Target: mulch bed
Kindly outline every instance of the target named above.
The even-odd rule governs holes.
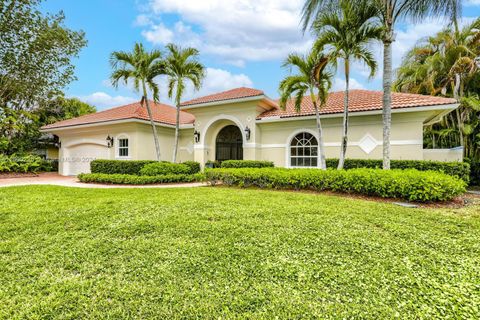
[[[38,175],[39,174],[31,173],[22,173],[10,172],[8,173],[0,173],[0,179],[7,179],[18,178],[22,178],[37,177]]]

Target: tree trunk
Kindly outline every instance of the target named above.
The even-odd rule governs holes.
[[[345,58],[345,75],[346,85],[344,99],[344,109],[343,124],[342,139],[341,143],[339,161],[337,169],[339,170],[343,169],[344,165],[347,147],[348,139],[348,121],[349,89],[349,60]]]
[[[144,82],[142,82],[143,90],[143,97],[145,100],[147,110],[149,118],[152,128],[153,135],[154,137],[154,141],[156,152],[157,161],[160,161],[160,148],[156,127],[153,118],[151,110],[149,104],[149,100],[148,100],[146,87]]]
[[[322,129],[320,116],[319,111],[318,104],[315,100],[317,99],[312,97],[313,98],[312,100],[314,105],[316,117],[316,121],[318,133],[320,162],[320,167],[322,170],[326,170],[326,165],[325,148],[323,138],[323,131]]]
[[[173,163],[176,163],[177,159],[178,146],[179,140],[179,127],[180,109],[180,105],[177,101],[176,112],[176,119],[175,138],[174,148],[173,157]]]
[[[459,133],[460,144],[463,148],[464,146],[463,125],[463,121],[462,121],[459,109],[460,108],[456,108],[455,112],[457,120],[457,124]],[[453,92],[454,97],[458,103],[460,103],[461,99],[459,92],[460,91],[461,79],[460,75],[458,74],[459,73],[455,74],[455,80]],[[465,149],[464,152],[465,154]]]
[[[383,169],[388,170],[390,169],[390,143],[391,121],[391,100],[392,72],[392,50],[393,32],[390,28],[386,37],[383,42],[384,44],[384,60],[383,83],[383,110],[382,114],[383,118]]]

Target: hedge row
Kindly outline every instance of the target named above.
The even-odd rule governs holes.
[[[194,174],[200,172],[200,164],[192,161],[188,161],[182,164],[175,164],[167,162],[161,162],[150,160],[138,160],[134,161],[126,160],[95,160],[90,163],[91,173],[116,174],[141,175],[141,171],[144,166],[152,164],[159,165],[160,163],[164,173],[158,173],[161,174],[170,174],[174,167],[182,167],[176,171],[183,171],[180,173],[187,174]],[[187,171],[182,169],[187,168]],[[154,175],[159,175],[157,174],[151,174]]]
[[[474,160],[469,162],[470,166],[470,185],[475,186],[480,186],[480,160]]]
[[[42,158],[36,155],[12,155],[8,156],[6,155],[0,154],[0,173],[34,173],[39,171],[43,171],[48,169],[47,164]]]
[[[182,164],[171,163],[165,162],[156,162],[158,163],[153,163],[145,165],[140,171],[140,175],[145,176],[157,176],[161,175],[180,174],[190,174],[190,167],[186,165]]]
[[[291,189],[299,190],[303,189],[319,191],[327,190],[376,196],[387,198],[399,198],[411,201],[423,202],[451,200],[465,192],[466,183],[462,180],[442,173],[431,171],[420,171],[413,169],[399,170],[363,169],[339,170],[297,169],[263,168],[265,169],[212,169],[206,171],[207,180],[213,185],[222,180],[223,184],[245,187],[253,186],[262,188]]]
[[[415,169],[421,171],[429,171],[429,170],[441,172],[462,179],[468,184],[470,179],[470,164],[463,162],[444,162],[436,161],[414,160],[391,160],[391,169]],[[382,160],[362,159],[345,159],[344,169],[367,168],[382,168],[383,165]],[[337,168],[338,164],[338,159],[327,159],[326,162],[328,168]]]
[[[226,160],[221,163],[221,168],[269,168],[274,167],[274,163],[270,161],[245,160]]]
[[[93,173],[88,174],[81,174],[77,176],[80,181],[86,183],[120,184],[133,185],[159,184],[164,183],[176,183],[201,181],[205,181],[205,176],[199,173],[195,174],[172,174],[152,176],[145,176],[122,174],[113,174]]]

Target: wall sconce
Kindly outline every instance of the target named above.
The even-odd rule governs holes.
[[[195,143],[199,143],[200,139],[200,132],[199,132],[195,130],[194,133],[194,137]]]
[[[251,132],[250,128],[247,126],[245,129],[246,139],[247,141],[250,140],[250,136]]]
[[[109,134],[106,139],[107,143],[107,147],[109,148],[113,147],[114,143],[114,138],[109,136]]]

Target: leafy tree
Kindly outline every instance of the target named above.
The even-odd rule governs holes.
[[[378,9],[378,17],[384,28],[382,39],[384,48],[383,69],[383,165],[383,169],[390,169],[390,142],[391,120],[391,92],[393,71],[392,68],[392,44],[395,40],[394,33],[396,23],[401,19],[409,18],[414,21],[419,21],[428,16],[436,16],[445,15],[450,16],[454,23],[457,24],[457,18],[460,14],[461,8],[461,0],[374,0],[370,0]],[[340,0],[306,0],[302,11],[303,29],[305,31],[321,12],[328,9],[332,6],[338,6]],[[359,0],[351,2],[357,4]]]
[[[86,45],[85,34],[81,31],[72,31],[64,26],[64,16],[63,12],[53,15],[41,13],[37,8],[41,0],[5,0],[0,2],[0,105],[4,108],[11,108],[17,111],[28,111],[62,93],[62,89],[72,81],[76,79],[74,75],[74,67],[70,60],[78,55],[79,51]]]
[[[113,70],[110,78],[114,87],[118,87],[119,82],[123,81],[125,85],[132,80],[135,91],[142,93],[141,104],[145,103],[152,128],[157,160],[160,161],[160,147],[155,123],[153,119],[148,97],[148,90],[152,91],[154,103],[159,102],[159,88],[155,80],[155,78],[165,73],[164,61],[162,59],[162,54],[159,50],[154,50],[147,52],[141,43],[136,43],[132,52],[115,51],[111,55],[111,65]]]
[[[0,152],[9,153],[27,151],[35,145],[35,140],[30,138],[39,135],[37,121],[36,110],[62,94],[62,89],[75,79],[72,58],[77,57],[79,52],[86,44],[85,36],[82,31],[72,31],[64,26],[64,16],[62,12],[53,15],[41,13],[37,8],[41,0],[5,0],[0,2]]]
[[[325,149],[323,137],[323,133],[320,116],[320,110],[326,103],[328,92],[331,86],[331,82],[332,74],[327,71],[326,67],[328,59],[321,51],[313,49],[305,56],[293,53],[288,56],[283,65],[291,71],[295,69],[296,73],[290,75],[281,81],[279,88],[281,94],[280,103],[280,107],[285,110],[287,104],[294,95],[293,101],[295,108],[298,113],[301,109],[301,105],[305,95],[309,95],[315,110],[319,144],[320,164],[321,169],[326,170]]]
[[[436,34],[420,42],[411,50],[407,53],[398,72],[397,79],[394,84],[394,89],[398,91],[453,97],[460,103],[460,107],[453,113],[448,114],[441,122],[433,125],[426,129],[427,147],[450,147],[459,145],[464,146],[465,156],[472,158],[480,157],[479,147],[480,143],[480,102],[479,95],[480,75],[476,60],[480,55],[480,19],[477,19],[462,29],[456,29],[455,24]]]
[[[349,94],[350,64],[352,60],[360,61],[366,64],[370,70],[370,77],[374,76],[377,66],[373,53],[368,47],[372,40],[379,39],[382,33],[382,29],[376,21],[377,8],[368,1],[358,1],[358,4],[348,0],[339,0],[339,7],[333,7],[320,13],[313,24],[313,28],[316,32],[317,38],[315,45],[316,48],[322,48],[327,47],[327,54],[336,68],[339,59],[344,61],[344,72],[346,84],[344,98],[344,112],[342,136],[338,169],[343,169],[344,162],[347,148],[348,136],[348,116]]]
[[[180,103],[186,88],[186,81],[190,81],[192,83],[195,90],[199,90],[201,86],[202,81],[205,76],[205,67],[198,61],[199,51],[194,48],[182,48],[172,44],[167,44],[168,55],[165,62],[166,73],[168,77],[168,97],[174,99],[176,107],[176,120],[175,139],[173,155],[173,162],[175,163],[177,159],[179,132]]]

